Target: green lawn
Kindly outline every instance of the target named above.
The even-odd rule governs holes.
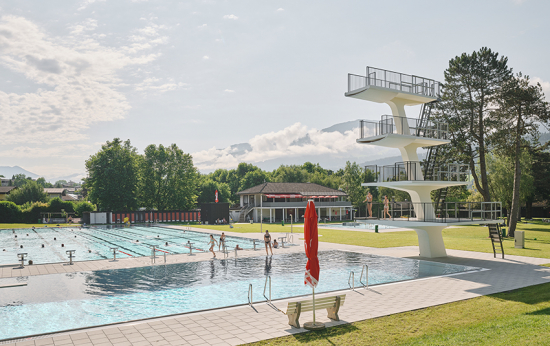
[[[404,232],[395,232],[379,233],[325,229],[319,226],[320,241],[326,242],[383,248],[414,245],[418,245],[417,235],[414,231]],[[505,254],[545,258],[550,258],[550,224],[539,221],[534,221],[530,223],[518,223],[518,230],[525,231],[525,249],[515,249],[513,238],[505,238],[503,243]],[[458,228],[448,228],[443,231],[443,238],[447,249],[452,249],[492,253],[492,246],[488,236],[488,229],[484,226],[466,226]],[[228,225],[198,225],[193,227],[212,229],[230,232],[251,233],[260,233],[260,224],[236,224],[231,230]],[[267,229],[271,232],[290,232],[290,226],[278,224],[262,224],[263,232]],[[293,227],[294,233],[303,233],[303,227]]]
[[[358,322],[330,328],[320,332],[310,332],[258,342],[250,345],[418,345],[550,345],[550,284],[542,284],[521,289],[413,311]]]

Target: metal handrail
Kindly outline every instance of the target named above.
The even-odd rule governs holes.
[[[19,261],[21,261],[21,268],[24,268],[24,261],[26,260],[25,257],[26,255],[27,257],[28,253],[18,253],[17,256],[19,257]]]
[[[351,270],[350,275],[348,279],[348,286],[353,290],[355,290],[354,281],[354,272],[352,271]],[[350,282],[351,279],[351,284]]]
[[[389,134],[395,134],[429,138],[440,139],[447,139],[448,135],[448,123],[430,120],[423,124],[421,124],[421,119],[402,117],[390,115],[382,115],[380,121],[360,120],[360,139]]]
[[[266,298],[269,303],[271,303],[271,276],[267,276],[266,279],[264,286],[263,296]],[[267,287],[268,279],[269,281],[269,297],[266,296],[265,293]]]
[[[70,259],[69,264],[72,265],[73,265],[73,259],[74,255],[72,254],[77,250],[67,250],[66,253],[67,254],[69,255],[69,261]]]
[[[386,165],[382,166],[374,165],[368,165],[364,167],[365,177],[365,183],[395,181],[454,181],[465,182],[469,181],[470,174],[469,165],[454,163],[448,163],[443,165],[438,168],[432,169],[432,172],[427,172],[424,166],[418,161],[404,161],[402,162],[397,162],[392,165]]]
[[[113,247],[109,249],[113,251],[113,261],[116,261],[116,251],[119,249],[115,247]]]
[[[442,206],[440,207],[434,202],[422,203],[418,203],[407,201],[392,201],[388,203],[388,214],[384,215],[384,204],[379,202],[373,202],[372,207],[373,215],[368,219],[375,220],[380,220],[420,222],[440,222],[445,223],[450,222],[455,223],[464,222],[497,220],[501,218],[502,214],[502,202],[450,202],[438,203]]]
[[[251,307],[253,303],[253,291],[252,284],[249,284],[248,297],[248,303]]]
[[[360,278],[360,282],[366,290],[367,288],[368,290],[368,270],[369,272],[368,265],[366,264],[364,264],[362,270]],[[365,278],[366,276],[366,284],[362,281],[364,272],[365,274],[366,272]]]
[[[348,74],[348,92],[360,89],[370,85],[392,89],[415,94],[436,97],[440,94],[442,84],[434,80],[422,77],[395,72],[367,66],[366,69],[366,75],[364,76],[352,74]]]

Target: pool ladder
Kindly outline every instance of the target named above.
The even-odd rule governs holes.
[[[368,275],[369,269],[367,264],[364,264],[361,271],[360,280],[359,280],[364,289],[368,289],[369,282],[368,279]],[[354,271],[351,271],[348,280],[348,286],[353,290],[355,290],[355,286]],[[363,277],[365,277],[365,282],[363,282]]]
[[[266,279],[264,286],[263,296],[264,296],[269,303],[271,303],[271,276],[267,276]],[[267,287],[269,281],[269,297],[266,296],[266,290],[268,286]]]

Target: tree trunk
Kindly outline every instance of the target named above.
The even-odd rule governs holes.
[[[514,237],[516,227],[518,219],[518,214],[520,211],[520,188],[521,168],[520,164],[521,148],[521,139],[520,135],[521,131],[521,113],[519,116],[516,132],[515,146],[514,171],[514,178],[513,191],[510,222],[509,231],[510,237]]]
[[[533,219],[532,218],[532,201],[527,201],[526,204],[526,216],[525,216],[527,220]]]

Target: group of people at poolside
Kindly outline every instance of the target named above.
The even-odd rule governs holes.
[[[212,234],[211,235],[208,243],[209,247],[209,251],[213,254],[214,258],[217,258],[213,247],[218,246],[218,251],[221,251],[221,247],[225,242],[226,237],[223,231],[220,237],[219,242],[216,240]],[[271,243],[271,236],[267,229],[264,235],[264,239],[266,252],[269,256],[268,247],[271,252],[271,255],[273,255],[273,248],[277,248],[280,246],[275,238]],[[244,250],[237,243],[235,250]]]
[[[367,212],[367,217],[373,217],[372,214],[372,209],[373,197],[369,190],[364,201],[362,202],[367,202],[366,210]],[[390,219],[392,218],[389,212],[389,199],[387,195],[386,195],[384,196],[383,197],[383,206],[384,204],[383,213],[383,219],[386,220],[386,216]]]

